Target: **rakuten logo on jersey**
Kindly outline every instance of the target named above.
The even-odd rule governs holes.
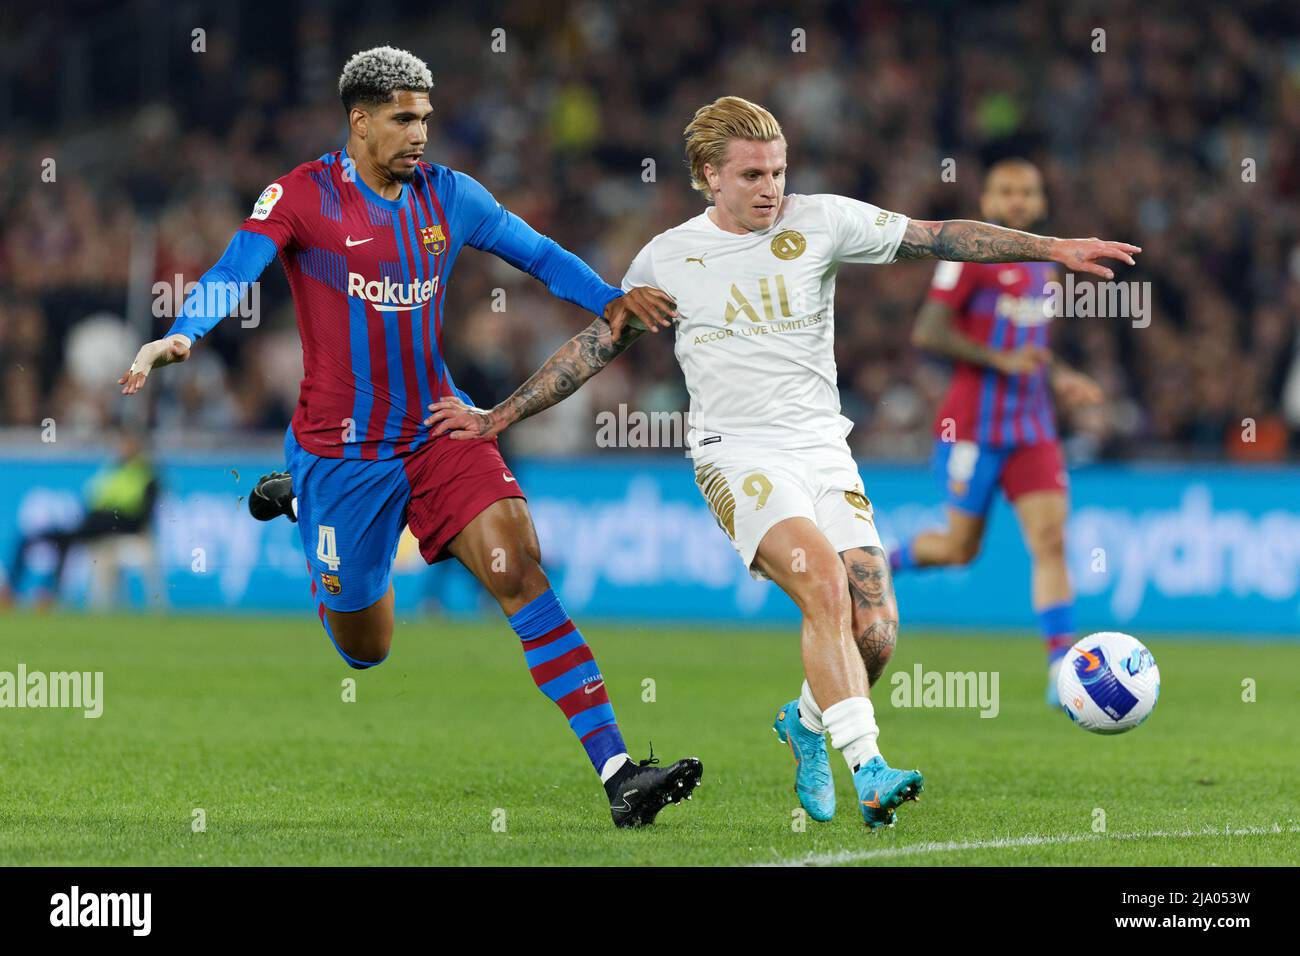
[[[348,276],[347,295],[358,297],[369,303],[378,311],[409,311],[427,304],[435,297],[438,287],[438,276],[422,282],[399,283],[389,278],[367,281],[364,276],[351,271]]]
[[[1053,316],[1050,298],[1034,296],[1021,297],[1004,293],[998,296],[995,307],[996,313],[1006,318],[1014,324],[1020,326],[1037,326],[1049,322]]]

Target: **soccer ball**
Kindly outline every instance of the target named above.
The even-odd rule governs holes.
[[[1070,718],[1083,729],[1100,734],[1118,734],[1132,729],[1147,719],[1157,703],[1160,690],[1160,674],[1152,653],[1136,638],[1120,632],[1100,632],[1079,640],[1062,660],[1057,679],[1058,692],[1062,707]]]

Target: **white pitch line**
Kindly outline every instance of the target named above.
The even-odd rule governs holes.
[[[847,850],[823,854],[812,854],[769,863],[758,863],[757,866],[819,866],[844,864],[879,859],[973,850],[1060,845],[1114,840],[1163,839],[1181,839],[1212,836],[1264,836],[1285,833],[1300,833],[1300,826],[1275,824],[1271,827],[1255,827],[1169,831],[1110,834],[1073,834],[1046,836],[1030,836],[961,842],[954,841],[921,843],[904,846],[855,851]]]

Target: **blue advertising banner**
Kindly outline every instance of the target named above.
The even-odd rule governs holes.
[[[1179,630],[1300,636],[1300,469],[1177,466],[1097,466],[1072,472],[1072,512],[1067,541],[1081,629]],[[529,498],[548,573],[571,613],[614,618],[731,622],[798,620],[794,605],[772,584],[751,579],[696,491],[687,459],[617,458],[515,461],[511,464]],[[120,597],[136,607],[157,604],[174,609],[311,612],[308,579],[297,528],[283,520],[262,524],[249,518],[244,501],[257,476],[282,464],[269,456],[232,454],[215,457],[167,457],[159,464],[163,487],[151,540],[124,543],[112,559],[122,566]],[[911,572],[896,581],[903,626],[1034,627],[1029,605],[1029,563],[1012,510],[998,502],[981,555],[969,569]],[[20,533],[71,524],[80,512],[84,488],[99,462],[0,456],[0,499],[12,504],[0,513],[0,558],[9,561]],[[941,490],[927,467],[865,464],[860,469],[887,547],[944,520]],[[433,606],[452,613],[472,613],[490,606],[463,570],[449,561],[429,570],[408,533],[399,550],[395,574],[399,610]],[[77,548],[64,575],[63,597],[77,604],[92,598],[92,572],[104,555]],[[32,548],[28,585],[48,584],[49,555]]]

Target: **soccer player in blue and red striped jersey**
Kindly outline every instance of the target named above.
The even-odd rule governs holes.
[[[423,420],[427,406],[447,396],[470,400],[454,383],[442,353],[445,292],[456,257],[467,246],[492,253],[545,283],[552,294],[580,305],[608,323],[626,314],[647,318],[675,314],[672,300],[658,289],[621,293],[577,258],[506,210],[471,176],[420,159],[427,142],[432,77],[426,65],[411,53],[382,46],[359,53],[346,63],[338,86],[351,131],[344,147],[298,167],[268,186],[216,265],[204,275],[165,338],[146,344],[121,382],[125,395],[140,391],[151,368],[186,359],[193,345],[227,315],[274,257],[288,275],[303,347],[304,378],[284,449],[289,471],[265,477],[250,496],[250,512],[264,520],[282,514],[298,522],[320,621],[345,662],[358,669],[377,666],[389,653],[394,621],[391,570],[400,534],[408,524],[428,563],[454,556],[494,595],[522,642],[527,665],[539,689],[559,705],[605,786],[617,826],[648,825],[663,806],[689,796],[703,770],[693,757],[664,767],[630,761],[593,653],[549,586],[523,491],[500,455],[495,438],[466,444],[432,436]]]
[[[1056,265],[1050,262],[992,263],[940,262],[913,335],[915,345],[953,361],[952,383],[936,419],[933,464],[948,491],[949,519],[947,528],[921,534],[891,554],[893,570],[969,564],[978,553],[995,489],[999,487],[1015,509],[1032,562],[1032,598],[1048,656],[1048,703],[1058,706],[1055,677],[1060,660],[1075,640],[1074,603],[1064,552],[1064,533],[1068,510],[1068,479],[1056,429],[1052,392],[1065,404],[1092,404],[1102,399],[1095,382],[1052,358],[1047,332],[1052,315],[1047,284],[1056,278]],[[1008,159],[993,165],[987,174],[981,200],[984,219],[1019,230],[1032,230],[1046,214],[1046,201],[1040,171],[1026,160]]]

